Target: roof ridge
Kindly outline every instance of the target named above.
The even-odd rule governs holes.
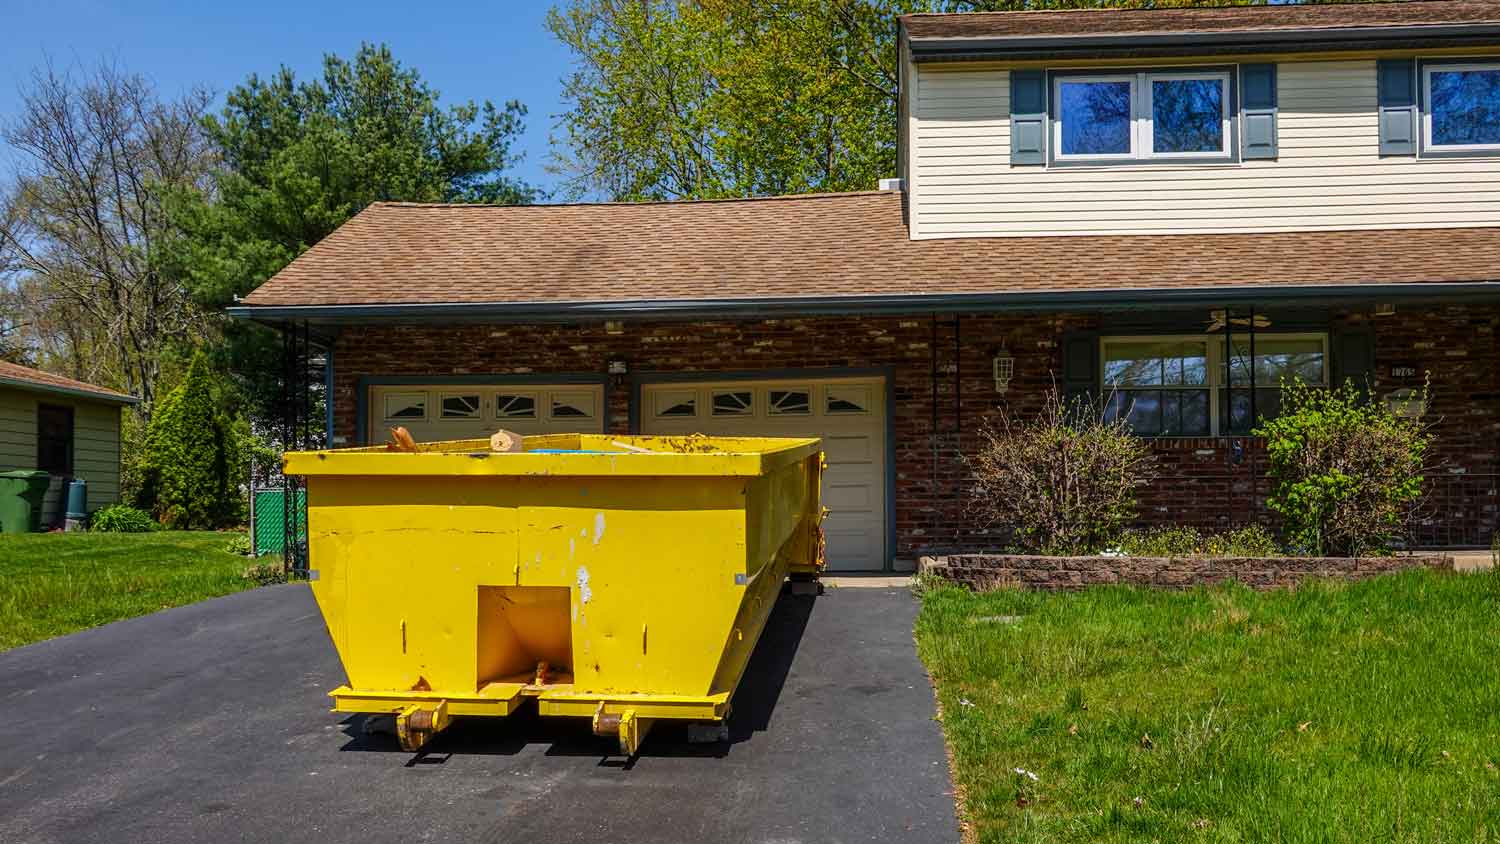
[[[603,207],[682,206],[695,205],[745,203],[761,203],[791,201],[837,199],[865,196],[900,195],[899,191],[883,190],[844,191],[800,194],[783,194],[767,196],[663,200],[574,202],[519,204],[448,202],[423,202],[380,200],[372,202],[369,207],[415,208],[534,209],[557,209]]]

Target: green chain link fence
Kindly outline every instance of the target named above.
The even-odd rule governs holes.
[[[253,492],[253,550],[256,555],[282,553],[285,540],[285,511],[283,505],[284,491],[280,489],[260,489]],[[296,503],[302,515],[298,518],[301,540],[306,541],[306,490],[297,490]]]

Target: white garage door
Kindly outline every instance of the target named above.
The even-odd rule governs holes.
[[[501,427],[525,435],[548,433],[602,433],[604,429],[603,387],[598,385],[541,385],[459,385],[373,386],[369,391],[367,443],[378,444],[389,440],[388,429],[404,425],[418,442],[486,437]]]
[[[824,504],[831,511],[825,525],[828,567],[832,570],[878,570],[887,567],[885,487],[886,470],[884,380],[879,378],[659,384],[642,387],[640,425],[644,434],[706,434],[756,436],[821,436],[828,464],[823,486]]]

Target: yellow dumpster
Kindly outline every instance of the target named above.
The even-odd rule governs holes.
[[[520,452],[492,452],[486,439],[430,443],[410,453],[380,447],[287,453],[283,471],[306,478],[311,585],[349,681],[331,692],[337,712],[394,713],[403,748],[415,750],[456,716],[505,716],[533,698],[541,715],[590,717],[598,734],[618,736],[622,753],[631,754],[658,718],[720,723],[786,576],[814,578],[822,568],[820,481],[823,462],[818,439],[549,435],[525,438]]]

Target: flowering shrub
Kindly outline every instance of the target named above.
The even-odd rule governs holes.
[[[1273,484],[1267,505],[1283,519],[1285,537],[1298,550],[1316,555],[1360,555],[1388,553],[1421,498],[1425,455],[1432,438],[1421,420],[1399,416],[1379,402],[1367,401],[1351,381],[1338,389],[1326,390],[1295,382],[1282,383],[1282,409],[1279,418],[1263,422],[1254,432],[1267,438],[1268,474]],[[1425,407],[1426,388],[1412,402]]]

